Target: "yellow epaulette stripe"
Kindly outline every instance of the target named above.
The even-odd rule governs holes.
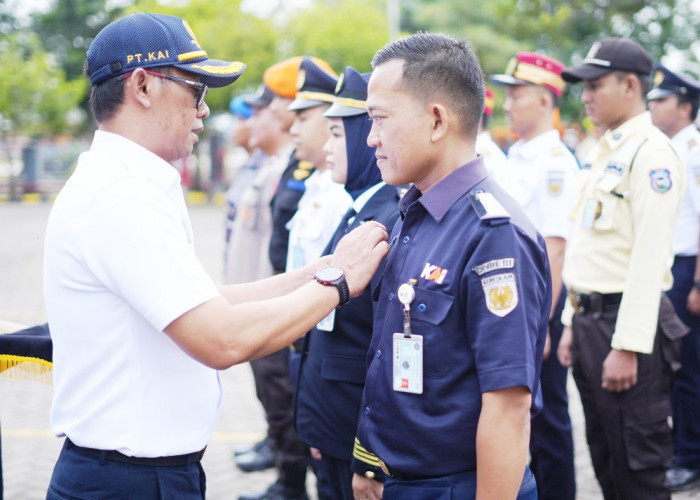
[[[353,452],[353,457],[363,462],[375,467],[379,467],[380,465],[377,456],[368,451],[362,446],[357,438],[355,438]]]
[[[51,383],[52,375],[52,363],[41,358],[22,356],[0,354],[0,372],[3,377],[28,380],[34,380]]]

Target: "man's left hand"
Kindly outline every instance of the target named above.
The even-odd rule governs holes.
[[[602,388],[612,392],[621,392],[629,389],[637,383],[637,372],[638,364],[636,352],[612,349],[603,363],[602,374]]]

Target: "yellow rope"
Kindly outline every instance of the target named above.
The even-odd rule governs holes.
[[[8,378],[38,381],[48,383],[52,383],[52,363],[42,359],[33,357],[10,355],[0,354],[0,377]]]

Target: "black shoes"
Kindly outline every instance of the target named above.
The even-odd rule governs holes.
[[[240,495],[237,500],[309,500],[308,496],[305,491],[300,492],[293,492],[287,487],[285,487],[279,480],[274,483],[265,491],[257,494],[247,495]]]
[[[269,439],[265,439],[256,444],[249,450],[234,453],[234,458],[238,468],[245,472],[261,471],[275,467],[275,451]]]
[[[667,471],[667,475],[669,482],[671,491],[683,491],[695,488],[700,488],[700,469],[689,469],[681,467],[672,467]]]

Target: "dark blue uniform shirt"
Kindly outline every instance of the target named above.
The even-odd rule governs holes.
[[[481,407],[482,393],[517,386],[528,387],[533,399],[533,413],[541,406],[539,375],[551,301],[551,282],[544,240],[514,201],[487,174],[480,157],[448,175],[425,194],[412,187],[399,204],[401,218],[394,227],[390,240],[391,247],[382,279],[375,291],[377,304],[358,434],[362,445],[387,463],[392,472],[406,476],[442,476],[476,469],[476,433]],[[396,295],[398,287],[413,278],[417,279],[415,299],[411,305],[412,334],[423,335],[423,394],[414,394],[394,391],[392,381],[392,338],[394,333],[403,331],[402,305]]]

